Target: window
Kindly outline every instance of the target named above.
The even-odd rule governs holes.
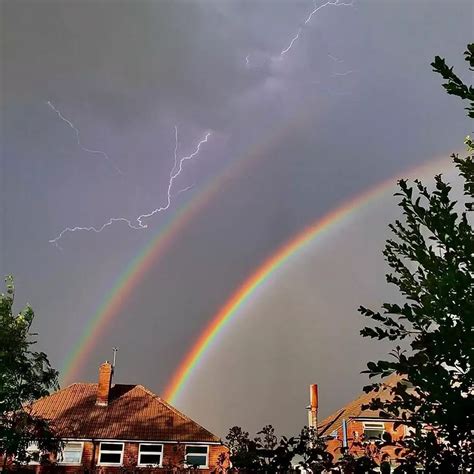
[[[40,458],[40,450],[37,442],[33,441],[34,442],[29,442],[28,446],[26,450],[27,460],[28,458],[28,464],[39,464]]]
[[[82,459],[83,443],[81,442],[66,442],[59,458],[59,462],[62,464],[80,464]]]
[[[117,443],[101,442],[99,452],[99,465],[121,465],[122,463],[123,457],[124,443]]]
[[[186,448],[186,465],[195,467],[204,468],[208,468],[208,446],[192,446],[188,445]]]
[[[384,429],[384,423],[382,422],[365,422],[363,423],[364,429],[364,435],[366,439],[382,439],[383,434],[385,430]]]
[[[139,453],[138,466],[161,466],[162,462],[163,449],[163,445],[159,444],[145,444],[141,443],[139,447]]]

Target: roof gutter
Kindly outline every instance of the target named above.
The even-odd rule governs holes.
[[[174,444],[179,443],[183,444],[206,445],[221,445],[223,444],[222,440],[218,441],[205,441],[183,440],[168,440],[150,439],[146,440],[140,439],[128,439],[106,438],[91,438],[69,437],[62,437],[61,439],[65,441],[79,441],[102,442],[117,442],[140,443],[149,443],[170,444]]]

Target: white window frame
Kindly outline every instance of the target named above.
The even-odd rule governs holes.
[[[62,465],[66,465],[77,466],[82,464],[82,460],[84,447],[84,442],[78,441],[69,440],[64,442],[64,447],[61,451],[61,460],[58,461],[58,464]],[[63,455],[66,448],[68,444],[76,444],[81,445],[81,448],[80,453],[81,453],[79,462],[67,462],[63,460]]]
[[[385,428],[385,424],[384,422],[374,421],[364,421],[363,424],[363,433],[365,436],[366,430],[376,430],[381,429],[382,431],[380,439],[383,439],[383,435],[386,431]]]
[[[185,447],[185,466],[188,467],[192,467],[195,465],[189,464],[188,466],[187,461],[187,448],[190,447],[198,447],[202,448],[205,447],[207,451],[206,452],[206,464],[197,466],[198,469],[208,469],[209,467],[209,449],[209,445],[195,444],[186,444]]]
[[[138,462],[137,466],[140,467],[145,467],[150,466],[162,468],[163,463],[164,451],[164,445],[159,443],[139,443],[138,456]],[[160,456],[160,463],[158,464],[141,463],[141,454],[150,454],[155,455],[159,454]],[[141,450],[141,446],[144,446],[142,445],[161,447],[161,451],[151,451],[142,453]]]
[[[37,441],[32,441],[28,443],[28,447],[26,448],[26,452],[29,457],[32,453],[38,452],[38,461],[35,461],[31,460],[26,462],[25,464],[28,465],[38,465],[40,464],[41,454],[42,454]]]
[[[122,466],[123,464],[124,451],[125,443],[121,442],[111,441],[102,441],[99,445],[99,453],[97,466]],[[117,454],[118,452],[119,451],[107,450],[103,450],[102,447],[103,444],[112,444],[121,445],[122,449],[120,455],[120,462],[118,463],[106,462],[101,462],[101,455],[102,453],[107,454]]]

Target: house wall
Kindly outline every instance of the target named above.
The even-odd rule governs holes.
[[[388,455],[389,459],[394,460],[397,458],[393,447],[383,447],[379,452],[373,443],[363,443],[367,446],[361,446],[357,441],[362,441],[362,437],[364,433],[364,425],[362,421],[356,420],[348,420],[347,425],[347,442],[350,454],[357,456],[363,456],[365,453],[371,455],[377,462],[381,462],[383,455]],[[330,439],[327,443],[327,450],[336,458],[341,457],[341,450],[343,442],[343,431],[341,426],[337,432],[338,436],[337,439]],[[391,434],[393,442],[400,439],[405,435],[405,428],[402,424],[395,428],[395,422],[384,422],[384,430]],[[370,421],[378,421],[376,418]]]
[[[137,473],[150,474],[166,472],[184,472],[184,469],[175,468],[178,466],[182,466],[184,458],[184,450],[187,443],[165,443],[163,447],[163,468],[151,468],[137,467],[139,443],[129,442],[125,442],[123,460],[122,466],[98,466],[99,452],[99,442],[84,441],[81,465],[62,465],[58,464],[51,466],[33,466],[23,467],[15,469],[18,472],[34,472],[38,474],[47,474],[51,473],[66,474],[112,474]],[[217,463],[221,453],[225,453],[229,450],[223,445],[209,445],[209,452],[208,469],[200,469],[196,472],[207,473],[216,472]]]

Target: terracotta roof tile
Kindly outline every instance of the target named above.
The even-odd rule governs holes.
[[[60,436],[64,438],[91,439],[112,439],[155,441],[220,442],[219,438],[211,433],[141,385],[116,385],[111,388],[109,406],[96,406],[97,384],[85,383],[75,383],[47,397],[41,399],[33,404],[33,412],[51,421]]]

